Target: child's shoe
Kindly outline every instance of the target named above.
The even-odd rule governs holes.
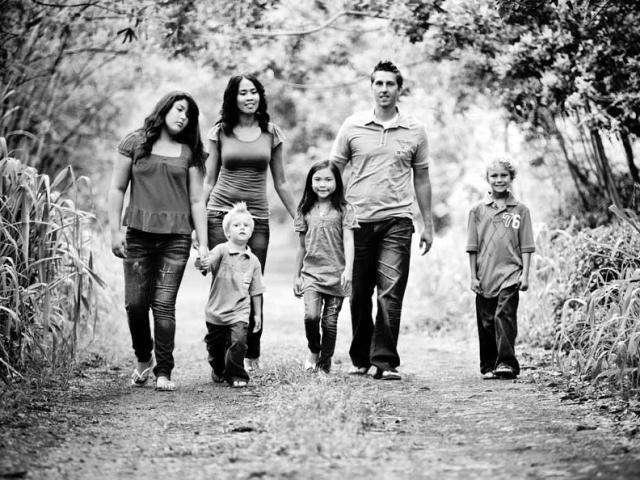
[[[304,367],[306,371],[313,371],[316,369],[319,355],[316,353],[310,352],[306,359],[305,358]]]
[[[494,373],[496,377],[506,379],[515,379],[517,375],[515,373],[514,369],[510,366],[506,364],[502,363],[495,369],[493,373]]]

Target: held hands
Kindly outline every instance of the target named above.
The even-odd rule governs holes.
[[[482,294],[482,290],[480,286],[480,281],[476,278],[475,277],[471,279],[471,290],[475,293],[480,295]]]
[[[303,284],[302,277],[298,275],[294,278],[293,291],[294,296],[298,297],[299,298],[303,296],[302,290]]]
[[[126,258],[126,238],[123,232],[119,231],[112,234],[112,251],[115,256],[121,258]]]
[[[210,267],[210,263],[209,252],[204,248],[199,248],[199,255],[195,261],[195,267],[203,274],[201,275],[206,275]]]

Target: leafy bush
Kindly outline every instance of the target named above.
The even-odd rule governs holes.
[[[102,283],[93,271],[93,256],[88,247],[90,241],[88,223],[92,219],[91,215],[76,208],[73,198],[77,196],[79,184],[85,179],[75,177],[71,168],[66,168],[51,182],[47,175],[41,175],[12,158],[3,158],[0,162],[0,377],[4,381],[20,376],[20,371],[30,366],[46,365],[53,367],[67,364],[74,354],[79,328],[88,322],[96,312],[95,283]]]

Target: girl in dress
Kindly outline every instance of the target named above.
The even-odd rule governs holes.
[[[337,167],[328,161],[321,161],[314,164],[308,173],[302,198],[300,202],[294,224],[295,231],[299,233],[299,242],[296,259],[296,271],[294,279],[294,295],[303,297],[305,312],[304,318],[306,335],[310,352],[305,361],[305,369],[311,371],[320,370],[329,374],[336,341],[337,321],[344,297],[350,294],[354,253],[353,229],[359,228],[353,207],[345,201],[341,176]]]
[[[176,298],[191,248],[191,234],[194,229],[200,245],[199,254],[204,258],[208,253],[205,209],[202,192],[205,157],[198,122],[199,110],[193,98],[185,92],[172,92],[161,99],[144,122],[143,127],[127,135],[118,146],[119,156],[115,159],[112,179],[109,191],[108,212],[113,254],[124,259],[125,304],[133,348],[138,361],[131,378],[132,386],[145,386],[153,369],[156,380],[156,389],[165,391],[176,390],[176,383],[170,378],[174,367],[175,309]],[[120,229],[125,192],[130,186],[130,200],[122,222],[127,228],[125,233]],[[153,312],[154,334],[152,338],[149,319],[149,309]]]

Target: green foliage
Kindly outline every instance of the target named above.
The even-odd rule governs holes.
[[[95,320],[96,306],[95,283],[102,283],[93,270],[93,254],[89,249],[88,224],[93,217],[75,207],[78,188],[85,179],[75,177],[71,168],[63,170],[53,181],[12,158],[3,158],[0,163],[0,378],[6,382],[25,368],[37,365],[58,366],[67,364],[75,352],[78,329]]]

